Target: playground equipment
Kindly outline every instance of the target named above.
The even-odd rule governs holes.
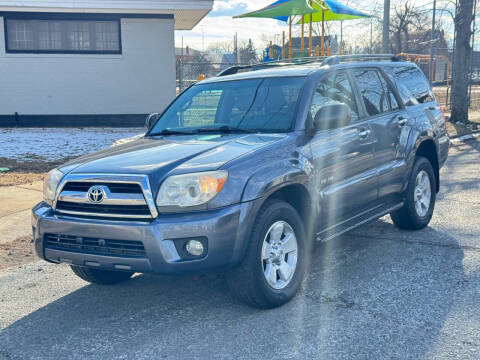
[[[322,30],[320,52],[323,57],[325,54],[325,22],[336,20],[349,20],[370,17],[370,16],[354,9],[348,7],[334,0],[277,0],[277,1],[259,10],[242,14],[233,18],[244,18],[248,17],[273,19],[287,22],[289,25],[289,38],[288,57],[290,60],[293,56],[292,41],[292,26],[295,16],[300,16],[301,18],[297,24],[301,24],[301,38],[300,51],[304,53],[304,30],[305,22],[308,22],[310,26],[309,31],[309,43],[308,56],[312,56],[313,46],[312,36],[313,26],[313,22],[322,22]],[[283,34],[283,40],[282,47],[284,47],[285,39]],[[283,49],[281,58],[285,57]]]

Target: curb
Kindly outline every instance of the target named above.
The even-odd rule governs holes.
[[[474,133],[473,133],[461,136],[454,138],[451,139],[451,143],[453,144],[457,144],[465,141],[468,140],[479,138],[480,138],[480,132],[476,132]]]

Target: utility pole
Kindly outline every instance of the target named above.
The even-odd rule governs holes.
[[[234,61],[235,65],[238,65],[239,61],[238,44],[238,33],[235,33],[234,38]]]
[[[369,54],[373,54],[373,22],[371,19],[370,28],[370,47]]]
[[[433,2],[433,12],[432,21],[431,36],[430,43],[431,41],[430,48],[430,52],[429,73],[429,77],[430,81],[433,81],[434,67],[433,69],[434,60],[434,56],[435,48],[434,50],[435,36],[436,15],[436,5],[437,1],[435,0]]]
[[[390,52],[389,47],[389,39],[390,17],[390,0],[384,0],[384,15],[383,24],[382,45],[382,51],[384,54],[388,54]]]

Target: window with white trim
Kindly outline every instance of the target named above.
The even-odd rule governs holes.
[[[121,53],[120,23],[119,20],[80,20],[30,19],[6,18],[6,26],[7,52],[58,53],[103,53],[110,54]]]

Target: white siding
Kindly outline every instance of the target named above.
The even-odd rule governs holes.
[[[175,97],[174,20],[156,19],[136,19],[132,18],[122,19],[122,55],[5,54],[3,17],[0,18],[0,115],[11,115],[17,112],[21,115],[74,115],[121,114],[143,114],[161,110]]]
[[[175,18],[175,30],[191,30],[205,16],[211,11],[213,4],[213,0],[76,0],[72,1],[58,0],[0,0],[0,11],[17,11],[40,12],[70,12],[93,13],[134,13],[157,14],[173,14]]]

